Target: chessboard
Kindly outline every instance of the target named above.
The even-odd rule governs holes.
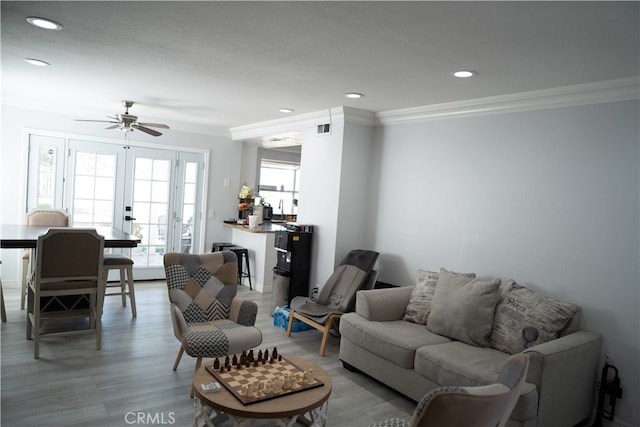
[[[268,350],[260,351],[256,357],[253,351],[239,355],[226,356],[223,360],[217,359],[213,362],[205,365],[206,370],[212,375],[243,404],[247,405],[285,396],[322,386],[323,382],[313,376],[313,370],[305,371],[278,353],[275,348],[270,356]]]

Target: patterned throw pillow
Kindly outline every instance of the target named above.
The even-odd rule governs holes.
[[[426,325],[428,316],[431,310],[431,306],[439,273],[435,272],[418,269],[416,277],[416,284],[411,294],[409,302],[405,310],[404,319],[406,321]]]
[[[509,280],[507,289],[500,298],[497,305],[490,339],[490,343],[493,348],[511,354],[518,353],[529,347],[555,339],[569,323],[579,310],[579,306],[569,303],[561,302],[537,293],[519,285],[515,281]]]

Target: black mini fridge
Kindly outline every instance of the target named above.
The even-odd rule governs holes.
[[[308,225],[287,224],[287,229],[275,233],[276,265],[273,269],[274,273],[274,285],[272,302],[273,306],[289,306],[289,302],[297,296],[310,296],[310,270],[313,227]],[[288,285],[288,290],[282,289]]]

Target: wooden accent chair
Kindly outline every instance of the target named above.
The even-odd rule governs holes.
[[[295,297],[290,303],[290,310],[289,323],[287,329],[287,336],[291,336],[295,318],[323,332],[322,339],[319,352],[320,356],[324,356],[329,334],[332,329],[336,329],[341,315],[354,310],[355,302],[355,296],[357,291],[374,287],[378,274],[373,268],[379,256],[379,252],[358,249],[350,252],[342,261],[320,291],[317,300],[313,301],[307,297]]]
[[[181,344],[173,369],[176,370],[184,353],[197,358],[195,370],[199,369],[203,357],[212,358],[235,354],[259,346],[262,342],[262,332],[254,326],[257,314],[257,303],[237,298],[237,258],[233,252],[225,251],[201,254],[168,253],[164,255],[164,262],[174,334]]]
[[[59,227],[68,227],[70,224],[70,217],[65,211],[56,209],[34,209],[27,214],[27,225]],[[27,291],[27,282],[30,271],[31,257],[32,250],[25,250],[22,255],[22,274],[21,309],[25,309],[25,299]]]
[[[518,353],[507,359],[495,383],[483,386],[469,387],[449,386],[439,387],[426,394],[417,405],[411,420],[394,418],[372,424],[368,427],[448,427],[452,426],[463,427],[501,427],[505,426],[516,403],[526,380],[529,363],[528,355]]]
[[[96,333],[96,349],[101,349],[101,310],[103,294],[103,264],[104,238],[93,229],[50,228],[44,235],[39,236],[36,251],[36,265],[34,273],[28,282],[27,321],[27,339],[34,339],[34,358],[39,359],[39,347],[41,335],[72,335],[90,333]],[[89,323],[87,328],[48,331],[43,328],[43,323],[51,321],[88,316]]]

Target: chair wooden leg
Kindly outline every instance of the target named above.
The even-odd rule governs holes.
[[[331,315],[327,320],[324,327],[319,354],[320,356],[324,356],[329,335],[329,333],[332,327],[334,319],[334,315]]]
[[[181,345],[177,356],[174,363],[173,368],[174,371],[177,370],[179,364],[181,360],[181,358],[184,352],[184,349]]]
[[[30,264],[28,260],[23,260],[22,264],[21,295],[20,306],[21,310],[25,310],[25,303],[27,291],[27,277],[29,269]]]
[[[134,282],[133,278],[132,267],[128,267],[126,268],[128,288],[128,293],[130,298],[130,302],[132,311],[132,317],[137,317],[137,313],[135,297]]]
[[[198,357],[196,361],[196,364],[194,372],[194,377],[195,375],[195,374],[201,366],[202,362],[202,357]],[[190,395],[191,398],[195,397],[194,396],[194,387],[192,383],[192,385]]]
[[[2,282],[0,278],[0,290],[1,310],[1,320],[2,322],[6,322],[7,321],[5,305],[2,288]]]
[[[290,338],[291,334],[294,322],[294,310],[292,309],[291,308],[290,313],[289,320],[286,333]]]

